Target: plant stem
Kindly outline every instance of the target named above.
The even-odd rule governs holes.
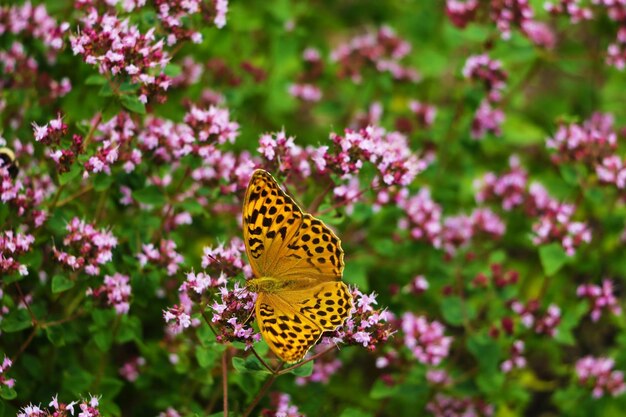
[[[256,406],[260,400],[265,394],[279,375],[279,370],[285,363],[281,364],[267,380],[261,388],[255,397],[250,404],[243,413],[241,417],[248,417],[252,411]]]
[[[223,399],[223,413],[224,417],[228,417],[228,384],[227,373],[228,369],[227,362],[228,349],[225,349],[222,356],[222,377]]]

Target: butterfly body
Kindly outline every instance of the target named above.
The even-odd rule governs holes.
[[[249,260],[255,277],[247,281],[247,288],[258,294],[255,309],[257,322],[262,335],[274,353],[286,362],[294,362],[303,358],[306,353],[319,339],[323,332],[335,330],[349,317],[352,306],[352,297],[346,284],[341,281],[343,270],[343,252],[339,239],[322,221],[301,210],[293,200],[279,186],[275,179],[265,170],[256,170],[252,177],[246,193],[243,211],[244,240]]]

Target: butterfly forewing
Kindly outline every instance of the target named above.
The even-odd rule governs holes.
[[[244,201],[243,218],[244,239],[248,257],[256,277],[274,277],[280,260],[279,255],[296,234],[302,222],[303,213],[294,201],[282,191],[276,181],[268,172],[261,170],[256,170],[251,178]]]

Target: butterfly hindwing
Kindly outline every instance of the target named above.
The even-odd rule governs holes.
[[[322,335],[322,329],[309,319],[297,312],[277,294],[267,293],[260,293],[257,299],[256,308],[256,317],[261,334],[273,352],[285,362],[294,362],[300,360]]]

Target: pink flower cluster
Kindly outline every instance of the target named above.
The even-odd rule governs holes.
[[[532,227],[534,234],[532,239],[534,244],[542,244],[555,241],[560,242],[567,255],[571,256],[575,255],[577,249],[583,242],[588,243],[591,241],[591,231],[587,223],[571,221],[576,208],[572,205],[562,203],[558,203],[550,198],[544,188],[537,184],[532,184],[529,191],[532,198],[531,202],[535,203],[534,208],[539,210],[539,216],[538,220]],[[547,206],[541,207],[538,203],[548,202]]]
[[[219,300],[215,301],[211,306],[213,313],[211,321],[218,326],[217,330],[218,334],[216,338],[219,343],[229,343],[233,341],[238,341],[246,343],[246,347],[250,347],[261,339],[260,333],[256,333],[250,322],[249,318],[253,316],[256,298],[256,294],[248,291],[245,287],[241,287],[237,282],[231,290],[225,285],[219,288]]]
[[[575,366],[578,379],[580,383],[590,387],[594,398],[602,398],[606,393],[614,397],[623,394],[626,390],[626,385],[624,382],[624,375],[622,371],[618,371],[612,370],[615,364],[613,359],[601,357],[585,356],[577,361]]]
[[[479,5],[478,0],[446,0],[445,12],[450,20],[456,27],[463,28],[473,21]]]
[[[42,105],[47,105],[52,103],[57,99],[64,96],[71,91],[72,87],[71,83],[68,77],[63,77],[60,81],[55,79],[41,68],[37,60],[31,56],[25,46],[20,41],[14,41],[8,49],[4,50],[0,50],[0,66],[3,70],[2,86],[5,88],[18,89],[31,89],[36,90],[38,103]],[[11,124],[15,126],[21,124],[22,114],[19,113],[9,118]],[[49,60],[52,60],[56,52],[49,50]],[[4,110],[7,101],[2,101],[0,104],[0,109]]]
[[[12,362],[9,358],[5,356],[2,362],[2,364],[0,364],[0,384],[3,385],[7,386],[9,388],[13,388],[15,385],[15,379],[11,378],[8,378],[6,375],[7,370],[12,366]]]
[[[427,403],[426,410],[435,417],[488,417],[494,415],[494,407],[486,403],[480,398],[457,398],[438,393],[432,400]]]
[[[561,318],[561,309],[555,304],[550,304],[544,314],[541,312],[538,300],[532,300],[525,304],[518,300],[513,300],[510,304],[511,310],[517,314],[520,318],[521,323],[527,328],[531,328],[538,334],[545,334],[551,337],[555,336],[557,331],[556,327],[560,324]]]
[[[437,365],[448,356],[450,347],[452,342],[452,337],[444,336],[445,327],[440,323],[436,321],[429,322],[425,316],[417,316],[410,312],[406,312],[402,315],[401,322],[401,327],[403,334],[404,344],[412,353],[419,362],[426,365]]]
[[[506,82],[508,75],[502,68],[501,61],[493,60],[486,54],[470,56],[467,60],[462,71],[464,77],[471,80],[481,83],[486,91],[487,95],[480,104],[476,112],[472,123],[471,134],[472,138],[477,139],[483,138],[487,133],[491,133],[497,136],[501,135],[501,125],[504,120],[504,113],[500,110],[494,107],[502,100],[502,91],[506,86]]]
[[[343,343],[347,345],[360,345],[371,351],[375,350],[377,346],[387,341],[391,333],[391,327],[389,321],[391,315],[385,310],[375,309],[374,307],[377,303],[375,293],[367,294],[361,292],[355,288],[351,289],[354,305],[351,315],[344,323],[344,325],[328,336],[331,342],[338,343]]]
[[[174,241],[167,239],[162,239],[159,243],[159,247],[157,248],[152,244],[142,244],[142,251],[137,256],[139,263],[142,268],[149,264],[157,268],[164,268],[169,276],[171,276],[177,273],[181,264],[184,262],[184,258],[176,250],[177,245]]]
[[[441,206],[433,201],[427,188],[422,188],[415,196],[409,196],[407,192],[401,192],[396,199],[399,207],[404,210],[405,216],[399,222],[399,228],[409,230],[412,238],[416,240],[423,240],[431,244],[436,248],[442,248],[450,255],[456,253],[457,249],[465,246],[474,238],[481,234],[485,234],[493,238],[500,238],[504,233],[506,227],[502,220],[491,210],[484,208],[477,208],[469,215],[450,216],[443,218]]]
[[[61,114],[59,114],[56,119],[54,119],[40,127],[35,123],[33,123],[34,138],[38,142],[48,145],[54,145],[58,146],[63,136],[67,134],[68,126],[64,123],[63,123]]]
[[[331,132],[330,138],[334,145],[334,150],[326,154],[325,160],[326,168],[342,176],[359,173],[364,161],[368,161],[378,169],[378,177],[374,179],[372,186],[398,186],[405,187],[412,183],[416,176],[427,168],[432,160],[431,155],[421,159],[413,152],[408,143],[406,136],[398,132],[386,132],[384,128],[371,126],[357,131],[346,129],[343,136]]]
[[[87,291],[87,295],[91,295],[95,297],[106,296],[106,303],[115,309],[118,315],[127,314],[129,310],[130,306],[129,302],[132,289],[129,283],[130,278],[126,275],[115,273],[113,276],[105,275],[103,285],[95,289],[89,288]]]
[[[228,245],[221,244],[215,248],[209,247],[204,247],[201,262],[201,266],[205,269],[209,268],[220,272],[230,276],[235,276],[241,273],[247,278],[251,278],[253,274],[250,266],[244,261],[243,256],[245,252],[245,246],[243,241],[235,236]]]
[[[47,212],[40,209],[42,203],[48,196],[54,192],[55,188],[49,176],[45,175],[41,176],[36,175],[23,177],[23,181],[20,177],[13,178],[11,171],[5,164],[0,167],[0,201],[12,208],[13,216],[21,217],[20,222],[28,227],[32,226],[36,228],[40,227],[45,221],[47,217]]]
[[[491,17],[500,31],[503,39],[509,39],[511,35],[511,31],[512,27],[516,26],[520,28],[523,34],[527,36],[531,41],[537,45],[549,48],[553,48],[555,41],[555,36],[545,24],[538,22],[534,20],[534,12],[528,0],[505,0],[501,1],[492,2]]]
[[[74,270],[83,270],[89,275],[100,275],[100,266],[112,260],[112,251],[117,245],[117,240],[111,232],[103,229],[97,230],[94,225],[86,222],[75,217],[68,224],[66,228],[68,233],[62,242],[70,251],[61,251],[53,247],[54,258],[60,263]]]
[[[172,334],[179,334],[185,329],[192,325],[192,320],[190,314],[189,302],[181,305],[175,305],[163,311],[164,322],[166,322],[168,331]]]
[[[471,241],[481,235],[485,235],[492,239],[499,239],[505,234],[506,227],[500,217],[487,208],[477,208],[469,215],[465,215],[449,216],[443,219],[443,223],[440,238],[440,244],[446,252],[451,255],[456,253],[457,249],[467,246]],[[434,246],[438,247],[436,243]]]
[[[517,157],[511,157],[510,162],[511,170],[499,176],[488,172],[482,179],[475,181],[477,202],[500,201],[503,209],[508,211],[517,206],[522,206],[526,214],[537,221],[531,226],[534,234],[532,240],[536,245],[552,242],[559,242],[569,256],[573,256],[578,248],[582,243],[591,241],[591,230],[586,223],[573,221],[572,218],[576,210],[575,205],[560,203],[552,198],[541,184],[533,183],[528,187],[527,182],[527,173],[519,164]]]
[[[69,27],[69,23],[64,22],[59,24],[48,13],[46,7],[42,4],[33,6],[29,0],[22,5],[6,6],[0,7],[0,35],[8,33],[22,37],[30,36],[43,42],[48,49],[49,59],[51,61],[56,57],[56,53],[63,48],[63,38],[65,33]]]
[[[561,124],[554,136],[546,140],[546,147],[555,151],[552,158],[555,163],[561,163],[571,161],[583,161],[589,164],[593,164],[613,154],[617,147],[617,135],[613,126],[614,119],[611,114],[595,113],[582,124],[571,123],[569,124]]]
[[[612,281],[608,279],[604,279],[602,285],[584,284],[580,285],[577,289],[577,296],[581,298],[585,298],[589,300],[591,304],[591,319],[595,322],[599,320],[605,310],[615,315],[621,315],[622,309],[617,298],[614,293],[614,287]]]
[[[289,404],[291,399],[289,395],[284,393],[273,393],[271,396],[271,404],[274,409],[263,409],[260,415],[263,417],[306,417],[305,415],[299,412],[297,406]]]
[[[604,8],[609,19],[617,22],[618,28],[615,41],[608,46],[606,61],[607,65],[612,66],[619,70],[623,70],[626,66],[626,4],[620,0],[592,0],[592,3],[601,7]]]
[[[100,417],[101,415],[99,408],[99,397],[91,396],[89,400],[84,399],[80,401],[73,401],[68,404],[58,402],[58,396],[55,395],[52,400],[48,405],[48,409],[37,406],[31,404],[23,408],[18,412],[17,417],[69,417],[75,415],[75,407],[77,404],[80,411],[77,415],[77,417]]]
[[[148,102],[149,97],[154,97],[158,103],[166,100],[165,91],[169,88],[171,80],[163,71],[170,58],[164,49],[163,40],[156,40],[154,27],[143,35],[136,26],[131,26],[129,20],[120,20],[117,16],[106,14],[100,15],[95,7],[88,7],[82,20],[83,26],[77,34],[70,36],[71,45],[74,55],[81,55],[86,63],[97,66],[100,73],[113,78],[128,79],[133,83],[140,85],[140,91],[139,100],[144,103]]]
[[[536,45],[550,49],[553,48],[556,42],[556,37],[550,28],[545,24],[534,19],[534,12],[528,0],[499,0],[482,3],[489,6],[489,9],[484,11],[487,12],[499,31],[502,39],[507,40],[511,38],[512,29],[517,27],[522,31],[520,32]],[[480,3],[475,0],[468,0],[464,1],[456,0],[446,0],[446,12],[452,23],[459,28],[464,28],[471,22],[476,20]]]
[[[528,176],[525,170],[521,168],[518,156],[511,156],[509,160],[510,171],[504,173],[498,177],[492,172],[485,174],[481,179],[474,182],[474,187],[478,190],[475,197],[478,203],[483,203],[491,199],[502,200],[502,207],[505,211],[509,211],[514,207],[522,205],[525,198]]]
[[[545,9],[552,15],[565,15],[569,17],[571,23],[575,24],[585,20],[590,20],[593,16],[592,12],[590,8],[581,6],[581,0],[557,0],[555,1],[551,1],[544,4]]]
[[[411,100],[409,103],[409,108],[413,115],[418,125],[425,128],[431,127],[434,122],[437,111],[436,107],[432,105],[415,100]]]
[[[504,373],[508,373],[515,369],[522,369],[526,367],[527,363],[526,359],[523,355],[525,347],[525,343],[521,340],[515,340],[513,344],[510,349],[510,357],[500,364],[500,368]]]
[[[483,273],[478,273],[472,282],[475,287],[480,288],[484,288],[488,287],[491,281],[496,288],[502,288],[510,285],[514,285],[518,282],[519,274],[516,270],[511,270],[505,271],[500,264],[495,263],[490,265],[491,278],[489,278]]]
[[[316,102],[320,100],[322,96],[322,91],[315,83],[319,79],[323,72],[324,66],[321,56],[318,50],[314,48],[306,48],[303,53],[303,58],[306,67],[304,72],[300,74],[297,81],[289,86],[289,94],[292,96],[308,102]]]
[[[141,367],[145,366],[146,362],[145,358],[138,356],[127,361],[123,365],[119,370],[119,374],[125,379],[130,382],[136,381],[139,376]]]
[[[401,65],[399,61],[410,53],[412,47],[408,42],[397,36],[390,27],[384,26],[376,31],[352,38],[346,43],[341,44],[331,52],[331,60],[339,64],[339,78],[349,78],[356,83],[360,83],[363,78],[363,72],[365,68],[373,68],[379,72],[388,72],[397,80],[413,82],[419,81],[421,77],[415,69]]]
[[[188,0],[183,2],[171,0],[155,0],[155,6],[158,11],[157,15],[165,31],[169,33],[166,39],[168,47],[185,40],[190,40],[195,43],[200,43],[202,40],[202,36],[199,32],[189,29],[184,29],[184,21],[191,19],[193,15],[199,13],[202,1],[198,0]]]
[[[24,234],[10,230],[6,230],[1,232],[0,233],[0,272],[4,274],[10,274],[16,272],[23,276],[28,275],[28,270],[26,265],[20,263],[17,259],[20,255],[30,251],[35,240],[34,236],[28,234]]]

